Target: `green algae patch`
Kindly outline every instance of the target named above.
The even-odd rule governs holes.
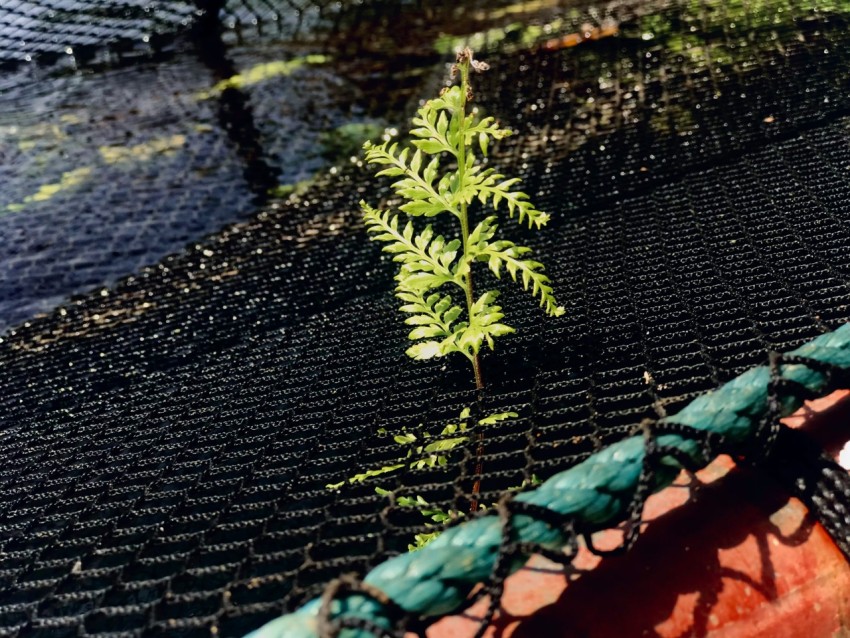
[[[136,161],[141,162],[149,161],[158,155],[172,155],[185,145],[186,139],[184,135],[172,135],[172,136],[155,139],[151,141],[131,146],[102,146],[98,148],[101,158],[108,164],[116,164]]]
[[[97,149],[101,159],[107,164],[112,165],[131,164],[137,162],[148,162],[160,155],[170,156],[185,145],[187,138],[183,135],[173,135],[131,146],[102,146]],[[92,176],[94,168],[90,166],[86,166],[62,173],[58,181],[42,185],[36,192],[25,197],[22,201],[6,205],[0,212],[14,213],[24,210],[29,204],[47,201],[62,192],[78,187]]]
[[[313,54],[284,61],[280,60],[256,65],[240,73],[220,81],[209,90],[197,94],[197,99],[205,100],[220,94],[227,89],[241,89],[264,82],[277,77],[286,77],[305,65],[316,65],[328,62],[331,57],[318,54]]]
[[[21,203],[10,204],[5,207],[6,212],[17,212],[24,209],[27,204],[46,201],[50,199],[59,193],[76,187],[86,181],[92,172],[92,167],[81,167],[70,171],[64,172],[61,176],[58,182],[51,183],[42,185],[37,192],[24,198]]]

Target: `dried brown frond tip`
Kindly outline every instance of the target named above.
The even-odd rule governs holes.
[[[468,46],[457,52],[457,64],[464,64],[468,62],[470,67],[476,72],[479,73],[489,70],[490,68],[489,64],[481,61],[475,60],[473,52]],[[453,78],[456,71],[457,65],[453,65],[452,70],[452,76]]]

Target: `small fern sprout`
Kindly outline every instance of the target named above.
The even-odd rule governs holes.
[[[434,435],[423,429],[422,423],[413,431],[405,429],[391,437],[400,450],[397,458],[389,464],[369,468],[339,482],[326,484],[326,489],[336,491],[348,484],[361,484],[377,477],[386,477],[405,470],[425,470],[430,468],[443,467],[454,461],[451,454],[470,440],[473,424],[470,408],[466,408],[461,411],[457,422],[445,425],[439,434]],[[400,495],[395,498],[396,505],[417,509],[429,522],[427,527],[437,530],[415,535],[414,543],[408,546],[410,552],[423,547],[436,538],[447,523],[456,518],[463,518],[465,513],[454,510],[444,510],[430,503],[420,495]],[[517,412],[500,412],[477,420],[478,427],[487,427],[518,416]],[[375,485],[375,492],[388,497],[394,494],[389,490]],[[509,490],[513,491],[522,489],[527,485],[525,480],[522,485]],[[479,507],[478,503],[469,511],[476,511]],[[387,435],[386,431],[381,429],[378,434]],[[533,475],[532,482],[539,483]]]
[[[405,322],[412,327],[408,337],[415,342],[406,352],[412,358],[424,360],[460,352],[472,362],[477,389],[483,388],[478,355],[484,345],[493,350],[496,338],[515,332],[506,322],[495,290],[487,290],[476,297],[473,281],[473,264],[485,264],[497,279],[505,272],[535,297],[548,316],[561,316],[565,309],[557,303],[542,264],[530,258],[530,249],[497,237],[497,217],[489,214],[473,226],[467,209],[475,201],[498,212],[503,209],[520,223],[540,230],[549,220],[549,215],[536,209],[526,194],[515,189],[520,179],[506,177],[491,168],[483,168],[476,153],[486,156],[491,141],[504,138],[512,132],[499,126],[491,116],[480,119],[466,109],[472,94],[469,79],[470,69],[480,73],[488,68],[486,64],[475,60],[468,47],[459,53],[453,71],[460,75],[460,83],[423,105],[413,119],[412,147],[400,147],[398,143],[364,144],[366,160],[381,167],[377,175],[397,178],[392,188],[404,201],[398,209],[412,218],[452,215],[458,220],[459,238],[446,238],[436,233],[430,223],[419,229],[412,220],[403,221],[398,213],[378,210],[361,201],[364,220],[371,239],[385,243],[384,249],[399,265],[395,295],[404,303],[399,309],[408,315]],[[460,302],[451,295],[452,289],[460,288]]]

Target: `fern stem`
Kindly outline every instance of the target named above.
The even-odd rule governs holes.
[[[461,106],[457,115],[459,121],[460,141],[458,145],[458,183],[459,189],[463,187],[466,168],[466,139],[463,130],[465,122],[467,97],[469,93],[469,69],[471,58],[471,51],[466,58],[459,61],[458,65],[461,76]],[[479,432],[476,438],[476,444],[475,479],[472,488],[469,512],[473,513],[477,511],[483,465],[483,433]],[[469,254],[469,222],[466,201],[460,201],[460,217],[464,257]],[[472,310],[474,302],[474,292],[472,276],[472,264],[469,265],[465,278],[465,288],[468,316],[472,318]],[[473,352],[470,358],[473,368],[476,387],[479,397],[484,387],[478,352]]]
[[[466,149],[465,136],[463,132],[465,123],[467,97],[469,90],[469,70],[470,60],[467,58],[458,64],[461,76],[461,105],[459,111],[456,115],[458,119],[458,129],[460,133],[460,142],[458,146],[458,187],[462,189],[466,168]],[[469,253],[469,221],[467,211],[467,205],[465,201],[460,202],[460,218],[464,257]],[[464,278],[468,317],[472,317],[472,309],[474,302],[474,292],[471,265]],[[470,358],[473,367],[476,389],[480,391],[484,387],[478,354],[476,351]]]
[[[470,269],[464,277],[464,287],[467,305],[467,313],[470,318],[472,315],[472,309],[474,302],[474,291],[470,263]],[[468,254],[468,247],[469,227],[466,204],[462,202],[460,219],[461,224],[464,255]],[[480,391],[484,388],[478,353],[474,352],[469,357],[473,367],[476,389]]]

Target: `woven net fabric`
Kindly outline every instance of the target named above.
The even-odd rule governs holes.
[[[80,56],[86,60],[106,44],[126,48],[132,43],[150,45],[152,37],[188,25],[194,8],[190,2],[143,2],[139,0],[53,0],[42,1],[9,0],[0,7],[0,62],[7,64],[18,62],[30,62],[36,59],[55,61],[62,56]]]
[[[515,334],[483,357],[486,409],[520,414],[486,430],[482,503],[536,475],[546,477],[629,433],[643,418],[674,411],[701,392],[850,319],[848,9],[841,2],[670,2],[581,8],[554,2],[422,6],[406,2],[295,7],[270,0],[221,7],[223,57],[212,61],[190,25],[171,31],[174,47],[165,57],[69,74],[65,66],[16,67],[0,77],[6,138],[0,156],[3,179],[0,250],[0,313],[9,328],[0,344],[0,636],[124,635],[239,636],[313,595],[339,573],[364,570],[406,547],[425,519],[375,493],[375,485],[462,509],[475,467],[469,450],[452,464],[331,491],[324,486],[397,457],[398,446],[374,433],[418,426],[435,432],[476,399],[466,361],[413,362],[405,358],[406,332],[391,297],[393,266],[365,237],[356,202],[389,197],[387,186],[356,161],[321,154],[319,137],[347,122],[403,127],[413,105],[436,92],[446,77],[446,42],[471,41],[493,70],[476,78],[476,106],[518,131],[493,149],[491,163],[520,178],[538,207],[554,218],[544,233],[510,229],[546,263],[566,316],[551,320],[508,281],[499,284]],[[267,80],[215,93],[217,82],[278,58],[289,61],[320,53],[331,62],[302,64]],[[273,25],[315,15],[310,38],[281,43]],[[63,34],[96,21],[75,2],[73,15],[43,33]],[[186,15],[170,4],[146,12],[148,21]],[[274,197],[275,185],[311,180],[288,199]]]

